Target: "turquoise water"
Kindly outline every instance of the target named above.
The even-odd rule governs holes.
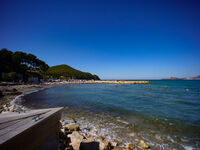
[[[22,104],[30,108],[41,108],[61,106],[68,106],[65,112],[66,116],[73,113],[75,117],[79,118],[84,117],[88,122],[92,122],[94,126],[96,125],[103,124],[98,128],[106,128],[117,137],[124,136],[124,132],[127,136],[122,138],[123,143],[130,142],[130,138],[144,139],[155,149],[177,148],[182,149],[200,149],[200,81],[168,81],[164,80],[158,81],[154,80],[150,85],[135,84],[131,85],[96,84],[89,84],[67,85],[57,86],[24,96]],[[111,123],[105,126],[107,122]],[[88,115],[93,116],[87,118]]]

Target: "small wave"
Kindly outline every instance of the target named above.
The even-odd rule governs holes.
[[[22,100],[23,101],[22,97],[26,95],[40,91],[51,87],[43,87],[45,88],[36,89],[28,91],[25,92],[15,97],[10,103],[10,105],[15,105],[17,110],[24,111],[26,111],[31,110],[26,107],[22,105],[21,104]]]

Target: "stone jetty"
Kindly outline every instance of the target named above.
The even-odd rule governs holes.
[[[130,81],[116,80],[80,80],[80,81],[78,80],[76,81],[68,81],[65,83],[72,84],[151,84],[151,82],[149,81]]]

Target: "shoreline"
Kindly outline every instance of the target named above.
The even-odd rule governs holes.
[[[150,145],[152,149],[153,147],[154,149],[154,145],[144,137],[142,138],[138,138],[135,134],[135,132],[131,134],[130,133],[130,137],[134,135],[135,139],[134,141],[129,141],[129,142],[125,140],[121,143],[119,139],[117,138],[113,138],[114,133],[115,134],[109,126],[107,126],[107,122],[105,122],[106,126],[105,129],[110,129],[110,133],[102,133],[102,131],[104,131],[104,126],[98,127],[91,124],[92,128],[88,125],[84,127],[85,123],[86,124],[92,123],[90,119],[86,118],[83,121],[79,116],[73,115],[73,111],[71,114],[69,110],[67,110],[69,114],[70,113],[68,117],[64,119],[61,123],[62,123],[61,134],[65,133],[68,137],[68,132],[73,125],[76,128],[78,124],[79,131],[74,132],[87,139],[96,142],[101,140],[103,135],[103,140],[100,141],[104,143],[102,144],[108,144],[108,147],[113,146],[116,144],[118,145],[113,149],[125,149],[125,147],[130,147],[134,146],[136,150],[141,148],[140,143],[140,141],[145,141],[145,143]],[[9,102],[12,102],[15,104],[15,99],[20,99],[19,97],[29,93],[36,92],[43,89],[52,87],[58,85],[67,85],[67,83],[65,82],[51,82],[46,84],[38,85],[26,85],[22,88],[20,85],[21,89],[20,91],[24,90],[22,91],[24,92],[19,95],[15,96],[16,97]],[[96,118],[100,119],[99,118],[103,117],[104,121],[106,115],[100,115]],[[114,117],[113,119],[117,119],[113,122],[119,121],[117,122],[121,121],[121,119],[117,117],[116,118]],[[128,122],[127,125],[123,125],[123,126],[127,126],[127,130],[130,124]],[[119,137],[126,138],[123,135]],[[101,122],[97,123],[101,125]],[[74,111],[76,115],[77,112]],[[184,147],[186,149],[190,149],[185,147]],[[135,125],[134,123],[134,127],[135,129]],[[72,134],[73,132],[70,131]],[[132,127],[133,126],[129,127],[132,128]],[[103,130],[101,130],[102,127]],[[83,115],[86,116],[88,115]],[[94,117],[93,115],[92,118]],[[122,120],[123,122],[123,117]],[[111,124],[113,123],[112,121]],[[133,145],[128,145],[131,144]]]
[[[29,92],[46,88],[58,85],[77,84],[151,84],[151,82],[149,81],[124,81],[106,80],[91,80],[87,81],[83,80],[79,80],[77,81],[70,81],[52,82],[47,82],[40,84],[11,84],[3,85],[5,84],[0,85],[0,113],[2,112],[9,111],[8,107],[12,106],[11,105],[10,102],[17,98],[18,96],[23,95]]]
[[[0,86],[0,93],[1,91],[0,100],[0,114],[3,113],[14,112],[16,108],[15,107],[16,103],[15,103],[17,99],[24,95],[34,92],[36,92],[43,89],[52,87],[58,85],[62,85],[67,84],[64,82],[45,82],[47,83],[39,84],[28,84],[22,85],[24,84],[14,85],[6,85]]]
[[[133,148],[140,150],[140,149],[137,144],[128,143],[124,143],[122,146],[121,144],[118,140],[114,139],[109,139],[109,140],[104,136],[99,135],[100,130],[94,130],[96,131],[91,130],[89,133],[80,127],[85,124],[78,121],[82,121],[77,118],[75,118],[79,120],[75,120],[75,119],[71,117],[67,119],[67,118],[60,120],[60,125],[61,123],[59,134],[59,141],[63,141],[58,144],[62,147],[58,147],[62,149],[64,150],[66,148],[73,149],[80,146],[80,141],[77,139],[81,137],[82,139],[81,143],[84,143],[91,144],[86,147],[90,149],[92,148],[92,143],[94,142],[98,142],[100,147],[99,146],[100,150],[109,149],[121,150],[122,149],[133,150]],[[65,82],[53,82],[49,83],[48,83],[36,85],[21,85],[3,86],[4,87],[4,91],[9,92],[8,94],[3,97],[5,101],[5,102],[2,106],[2,102],[1,104],[1,111],[0,113],[10,113],[14,112],[23,113],[30,110],[28,109],[30,108],[26,108],[22,105],[18,105],[17,103],[21,96],[35,92],[58,85],[64,85],[68,84]],[[149,149],[150,147],[147,143],[142,140],[138,141],[141,148],[145,149]],[[70,143],[70,142],[66,143],[65,139],[69,139],[74,142]],[[78,84],[76,83],[68,83],[69,84]],[[2,87],[1,85],[0,88],[2,91]],[[63,149],[63,145],[65,148]],[[1,99],[2,101],[2,96]]]

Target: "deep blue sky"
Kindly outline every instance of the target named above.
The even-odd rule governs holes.
[[[93,0],[89,1],[83,0],[79,1],[73,0],[58,0],[52,1],[48,0],[23,0],[0,0],[0,48],[6,48],[13,51],[19,50],[34,54],[46,62],[50,65],[67,64],[77,69],[93,73],[98,75],[104,79],[131,79],[160,78],[174,76],[183,77],[200,75],[200,0],[179,1],[173,0],[160,0],[156,1],[146,0],[143,1],[139,0],[134,1],[120,0],[122,1],[115,0],[111,1],[107,0]]]

